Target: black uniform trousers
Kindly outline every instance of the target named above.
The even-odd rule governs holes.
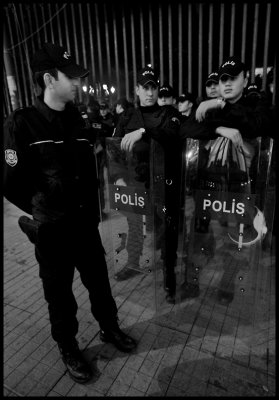
[[[92,313],[102,329],[114,325],[117,321],[117,308],[111,292],[104,250],[96,222],[92,222],[86,215],[76,215],[76,218],[58,223],[44,223],[39,226],[38,239],[35,245],[35,253],[39,266],[44,291],[44,295],[48,305],[52,336],[55,341],[61,343],[66,343],[73,340],[78,331],[78,322],[76,317],[78,306],[72,290],[74,272],[77,267],[82,282],[88,291]]]

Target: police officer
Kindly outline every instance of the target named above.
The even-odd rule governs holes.
[[[166,230],[164,233],[167,246],[161,246],[161,256],[164,261],[164,272],[166,296],[167,301],[173,303],[175,300],[175,290],[176,286],[175,277],[176,250],[177,246],[178,228],[180,171],[181,167],[180,162],[180,158],[179,137],[178,133],[180,122],[177,116],[177,110],[170,106],[160,107],[157,102],[158,98],[158,90],[159,80],[156,72],[153,68],[147,67],[139,71],[137,77],[136,93],[138,97],[139,101],[138,107],[134,109],[129,109],[120,120],[115,132],[115,137],[122,137],[121,148],[127,151],[133,151],[138,154],[137,148],[146,146],[150,146],[151,138],[160,143],[164,150],[164,157],[165,161],[164,165],[165,185],[165,197],[163,200],[166,209],[165,216],[165,222]],[[125,279],[128,275],[128,266],[119,273],[119,277]],[[128,241],[127,248],[129,244],[129,236]]]
[[[103,101],[101,102],[100,103],[100,121],[102,125],[103,135],[103,136],[108,137],[112,136],[114,129],[114,120],[113,115],[110,111],[110,109],[108,103],[104,101]]]
[[[197,109],[195,117],[198,123],[192,120],[185,123],[180,132],[183,138],[190,137],[200,139],[215,139],[216,144],[221,143],[219,136],[229,139],[233,143],[237,153],[241,155],[245,152],[245,161],[249,169],[249,164],[254,161],[255,151],[255,139],[260,136],[270,136],[270,123],[272,120],[270,111],[262,98],[252,108],[249,97],[245,96],[245,89],[248,83],[247,67],[237,56],[232,56],[225,59],[219,68],[218,75],[220,96],[202,102]],[[244,178],[246,181],[248,176],[248,170],[243,171],[239,170],[234,171],[234,178],[227,179],[225,174],[222,175],[223,180],[220,179],[221,173],[218,165],[213,171],[207,168],[200,168],[201,179],[203,179],[205,183],[211,181],[217,188],[217,182],[225,182],[227,189],[232,192],[240,192],[247,187],[241,184]],[[233,291],[229,290],[225,291],[220,290],[218,296],[220,301],[231,302],[233,298]],[[207,165],[213,164],[216,159],[217,150],[215,145],[215,152],[211,146]],[[194,290],[190,290],[186,297],[193,297],[199,292],[196,286]],[[227,160],[225,154],[222,160],[223,166]],[[222,186],[218,183],[220,190],[224,190],[224,186]],[[249,175],[251,175],[253,168],[251,168]]]
[[[178,101],[178,110],[180,115],[180,119],[182,123],[193,116],[195,112],[196,108],[196,102],[195,98],[193,94],[187,91],[184,91],[178,98],[177,103]]]
[[[133,107],[133,104],[126,99],[125,97],[120,97],[115,104],[113,119],[114,123],[114,128],[115,126],[116,127],[121,116],[128,108]],[[115,128],[114,129],[115,132]]]
[[[159,88],[158,99],[158,103],[160,106],[164,106],[168,105],[175,106],[176,102],[176,100],[174,96],[174,91],[172,86],[167,83],[165,83]]]
[[[218,71],[214,71],[209,74],[205,83],[205,87],[206,97],[207,99],[220,97],[219,96],[219,86]]]
[[[78,331],[77,304],[72,289],[75,266],[78,270],[82,281],[89,293],[92,313],[101,328],[100,337],[103,342],[112,342],[121,351],[131,351],[136,345],[135,341],[120,330],[118,325],[117,308],[111,292],[104,252],[98,229],[97,181],[94,155],[88,137],[90,133],[85,127],[85,122],[73,104],[80,78],[87,76],[89,71],[76,64],[66,48],[47,42],[35,53],[32,64],[32,70],[36,81],[42,90],[42,94],[38,96],[33,106],[16,110],[7,119],[4,126],[4,194],[7,199],[33,218],[22,216],[19,221],[20,226],[35,246],[35,253],[39,266],[39,273],[48,307],[52,338],[57,342],[63,360],[72,379],[80,383],[88,381],[93,376],[89,365],[84,359],[75,338]]]

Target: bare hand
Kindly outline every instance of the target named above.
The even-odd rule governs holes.
[[[135,143],[141,139],[142,137],[142,133],[140,129],[133,131],[125,135],[122,140],[120,145],[121,149],[127,151],[131,151]]]
[[[234,145],[238,148],[242,148],[243,146],[243,141],[241,133],[237,129],[225,127],[219,127],[216,129],[216,133],[220,134],[222,136],[227,138],[231,140]]]
[[[127,186],[127,185],[123,179],[124,178],[120,178],[116,180],[115,185],[122,186]]]

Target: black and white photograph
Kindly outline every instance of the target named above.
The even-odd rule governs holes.
[[[276,49],[278,12],[275,2],[121,1],[104,1],[87,2],[6,2],[2,3],[3,27],[3,293],[3,397],[276,397],[276,219],[276,136],[278,128],[278,56]]]

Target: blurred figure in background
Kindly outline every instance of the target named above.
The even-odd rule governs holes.
[[[196,107],[196,101],[194,96],[192,93],[185,91],[185,92],[181,94],[178,98],[178,110],[180,114],[181,120],[183,122],[191,117],[193,117],[195,113]]]
[[[102,125],[102,136],[104,137],[108,137],[112,136],[114,129],[114,120],[113,115],[110,110],[108,103],[104,101],[100,102],[100,121]]]
[[[125,97],[121,97],[123,98],[118,99],[115,105],[115,109],[113,118],[114,124],[114,131],[120,118],[127,109],[133,107],[133,104],[128,101]]]
[[[159,106],[163,106],[168,105],[174,106],[176,103],[175,97],[174,96],[174,92],[173,87],[166,83],[160,87],[159,90],[158,94],[158,98],[157,103],[158,101]]]
[[[214,71],[209,74],[205,84],[206,97],[209,99],[210,98],[217,98],[220,94],[219,89],[219,85],[218,72]]]

